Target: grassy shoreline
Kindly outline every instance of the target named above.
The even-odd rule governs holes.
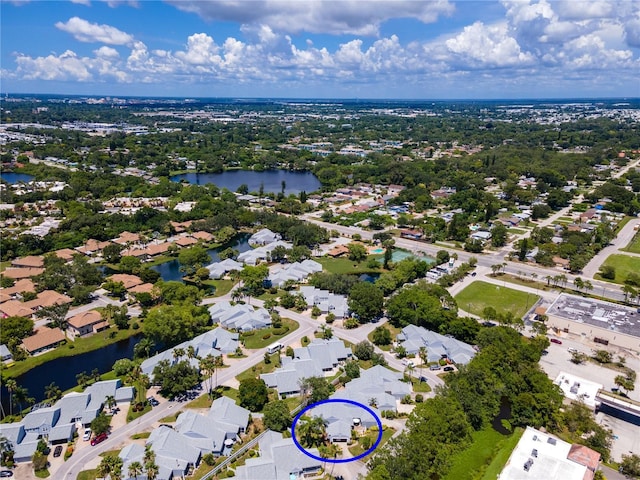
[[[73,341],[67,340],[67,343],[55,349],[42,354],[28,358],[22,361],[16,362],[9,367],[2,367],[1,373],[3,381],[9,378],[16,378],[32,369],[58,358],[71,357],[90,352],[129,338],[137,334],[142,333],[140,329],[135,330],[131,328],[124,330],[117,330],[114,326],[110,330],[96,334],[86,338],[80,338]],[[110,332],[116,332],[115,336],[111,337]]]

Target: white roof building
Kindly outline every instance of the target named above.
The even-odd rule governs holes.
[[[574,480],[592,480],[598,465],[600,454],[582,445],[572,445],[549,434],[542,432],[531,427],[527,427],[503,470],[498,476],[498,480],[546,480],[551,479]]]
[[[237,304],[232,306],[229,302],[224,301],[213,305],[208,309],[212,322],[217,323],[228,329],[234,329],[242,332],[260,329],[269,327],[272,323],[271,316],[267,310],[263,308],[254,309],[251,305],[243,304]]]
[[[402,333],[398,334],[397,339],[406,350],[407,354],[418,354],[421,347],[426,347],[428,362],[438,361],[444,357],[448,358],[457,364],[467,364],[474,357],[476,352],[473,346],[460,341],[414,325],[408,325],[402,329]]]
[[[273,243],[282,239],[281,235],[273,232],[266,228],[265,228],[254,234],[249,238],[248,243],[253,246],[258,245],[265,245]]]
[[[307,302],[307,306],[310,307],[317,306],[322,313],[333,313],[338,318],[343,318],[349,316],[349,310],[347,298],[346,296],[332,293],[326,290],[321,290],[312,286],[302,286],[299,290],[302,294]]]
[[[555,380],[554,383],[560,387],[565,397],[575,401],[579,401],[591,407],[592,409],[596,407],[596,396],[599,390],[603,388],[604,385],[561,371]]]
[[[311,274],[322,271],[322,265],[314,260],[307,259],[302,262],[296,262],[286,265],[282,268],[271,273],[268,278],[273,286],[280,287],[290,280],[295,282],[299,282],[306,279]]]

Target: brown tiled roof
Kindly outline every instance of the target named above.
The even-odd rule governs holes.
[[[68,261],[72,260],[73,256],[74,255],[78,254],[78,252],[72,249],[66,248],[53,252],[56,256],[65,260]]]
[[[113,240],[114,242],[119,244],[134,243],[139,241],[140,239],[140,235],[138,234],[126,231],[121,233],[118,237]]]
[[[213,235],[207,232],[203,231],[199,231],[194,233],[191,236],[199,240],[209,241],[213,239]]]
[[[85,254],[98,251],[109,245],[112,242],[106,241],[101,242],[94,239],[89,239],[84,245],[75,249],[80,252]]]
[[[175,243],[178,245],[183,247],[191,245],[195,245],[197,242],[197,240],[193,238],[189,237],[183,237],[178,239]]]
[[[59,293],[53,290],[46,290],[39,293],[36,299],[24,303],[27,307],[34,309],[38,307],[49,307],[55,305],[66,304],[72,302],[72,298],[65,295]]]
[[[22,344],[29,353],[58,343],[62,341],[66,338],[63,332],[58,328],[51,329],[44,327],[36,329],[36,334],[24,339]]]
[[[21,267],[42,268],[44,265],[44,256],[25,256],[27,257],[18,258],[11,261],[11,265],[15,267]]]
[[[585,466],[590,470],[595,471],[598,467],[601,455],[597,452],[583,445],[573,444],[571,447],[567,456],[568,459]]]
[[[534,310],[534,313],[537,315],[546,315],[547,310],[545,307],[539,306]]]
[[[143,250],[146,255],[153,256],[168,252],[169,247],[173,244],[171,242],[166,242],[158,244],[149,245]]]
[[[94,310],[90,310],[73,316],[68,319],[68,324],[72,326],[77,329],[102,321],[101,315],[98,311]]]
[[[16,300],[9,300],[0,304],[0,311],[3,315],[5,317],[17,316],[22,317],[29,317],[33,314],[33,310],[23,303]]]
[[[113,274],[109,279],[114,282],[123,282],[125,289],[129,289],[135,286],[142,284],[143,282],[138,276],[126,274]]]
[[[130,294],[131,293],[151,293],[153,289],[154,286],[150,283],[142,283],[144,284],[137,285],[129,289]]]
[[[30,279],[27,278],[18,280],[12,287],[2,289],[2,292],[11,295],[18,293],[27,292],[35,292],[35,285]]]
[[[334,247],[329,251],[328,250],[328,255],[334,257],[342,255],[348,253],[349,251],[348,247],[345,245],[338,245]]]
[[[34,276],[39,275],[44,272],[44,268],[6,268],[2,273],[2,275],[11,278],[16,279],[20,279],[29,278]]]

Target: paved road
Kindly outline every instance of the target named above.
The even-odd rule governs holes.
[[[600,267],[609,255],[618,253],[635,256],[635,255],[628,252],[623,252],[619,250],[625,248],[631,241],[638,230],[636,230],[640,224],[640,218],[636,218],[629,221],[621,230],[615,239],[613,239],[610,245],[604,248],[593,257],[583,270],[584,277],[592,278],[598,272]]]

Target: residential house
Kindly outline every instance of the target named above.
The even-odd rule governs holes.
[[[401,237],[410,239],[415,240],[419,240],[421,239],[423,235],[422,231],[414,229],[402,229],[400,233]]]
[[[17,280],[29,278],[42,274],[44,272],[44,268],[29,268],[25,267],[17,268],[10,268],[12,267],[6,269],[2,272],[2,276],[10,278]]]
[[[397,340],[405,349],[408,355],[419,354],[421,347],[425,347],[427,351],[427,362],[433,362],[438,361],[443,358],[447,358],[457,364],[465,365],[475,356],[476,350],[470,345],[450,337],[413,325],[408,325],[402,329],[401,333],[397,335]]]
[[[42,308],[51,307],[57,305],[63,305],[71,303],[73,299],[67,295],[61,294],[53,290],[46,290],[38,293],[36,299],[23,303],[27,308],[31,308],[34,312]]]
[[[347,317],[349,313],[348,301],[346,296],[337,294],[330,293],[329,291],[319,289],[312,286],[302,286],[299,290],[305,299],[309,308],[316,306],[319,308],[322,313],[333,313],[338,319]]]
[[[270,254],[276,247],[281,246],[286,249],[290,249],[294,246],[290,243],[279,240],[273,242],[257,248],[243,252],[237,257],[237,261],[246,264],[255,265],[261,261],[265,261],[270,258]]]
[[[78,254],[78,252],[72,249],[68,248],[63,248],[65,249],[60,249],[53,252],[57,257],[69,262],[73,260],[73,256]]]
[[[25,278],[19,280],[15,282],[13,286],[1,289],[0,291],[14,298],[22,298],[22,293],[27,292],[35,292],[35,285],[32,280]]]
[[[111,281],[116,283],[121,282],[123,283],[124,287],[128,290],[136,286],[143,284],[143,280],[139,277],[134,275],[126,274],[115,274],[108,278]]]
[[[314,260],[307,259],[302,262],[295,262],[291,264],[288,264],[276,271],[270,273],[268,278],[272,286],[282,287],[287,281],[299,282],[306,279],[311,274],[322,271],[322,265]]]
[[[293,359],[287,356],[281,357],[282,366],[272,373],[264,374],[260,376],[270,388],[275,388],[282,397],[300,394],[300,381],[304,378],[316,376],[327,376],[333,374],[336,368],[352,356],[351,350],[345,346],[343,342],[335,337],[329,340],[319,339],[314,339],[308,346],[295,349]]]
[[[249,238],[248,243],[252,246],[263,246],[268,244],[273,243],[282,239],[281,235],[273,232],[266,228],[260,230],[254,234]]]
[[[19,268],[44,268],[44,256],[28,256],[20,258],[17,258],[11,261],[11,266]]]
[[[244,465],[236,468],[235,475],[236,480],[299,480],[317,474],[322,469],[322,462],[305,455],[294,443],[292,438],[283,438],[282,434],[268,430],[259,441],[259,447],[260,457],[247,458]],[[316,448],[309,448],[308,452],[317,457],[321,456]]]
[[[21,317],[30,317],[34,314],[33,310],[23,303],[19,301],[15,300],[8,300],[0,303],[0,315],[4,318],[16,316]]]
[[[219,279],[225,276],[228,272],[233,271],[240,271],[244,268],[242,264],[230,258],[224,260],[219,262],[215,262],[211,264],[206,267],[210,273],[210,278]]]
[[[67,320],[68,326],[67,331],[70,337],[78,337],[99,332],[109,327],[109,323],[102,318],[101,313],[95,310],[85,311],[71,317]]]
[[[103,241],[101,242],[97,240],[93,239],[89,239],[83,246],[77,247],[74,249],[77,251],[88,256],[91,256],[95,255],[100,254],[105,247],[112,243],[109,241]]]
[[[29,354],[34,355],[55,348],[67,340],[63,332],[58,328],[53,328],[41,327],[35,329],[35,334],[23,339],[22,346]]]
[[[134,244],[139,242],[141,238],[139,234],[126,231],[120,234],[117,238],[113,239],[113,242],[121,245],[125,245]]]
[[[265,328],[271,326],[272,322],[271,316],[267,310],[263,308],[254,309],[251,305],[243,304],[237,304],[232,306],[229,302],[223,301],[211,306],[208,310],[213,324],[217,323],[226,328],[243,332]]]
[[[492,235],[491,233],[492,232],[479,230],[474,232],[469,237],[474,240],[479,240],[484,243],[490,240]]]
[[[11,362],[13,359],[12,353],[11,353],[6,344],[1,344],[0,347],[0,361],[5,362]]]

